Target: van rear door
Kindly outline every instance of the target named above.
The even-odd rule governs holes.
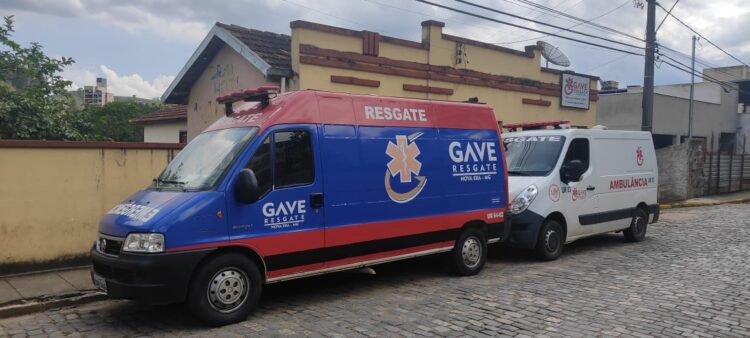
[[[232,190],[227,195],[230,232],[231,241],[246,241],[263,255],[270,275],[280,275],[317,269],[322,267],[322,259],[319,251],[324,245],[322,194],[323,181],[320,166],[320,156],[317,145],[317,125],[284,125],[271,128],[263,134],[259,144],[245,167],[254,170],[262,196],[256,203],[244,204],[235,200]]]

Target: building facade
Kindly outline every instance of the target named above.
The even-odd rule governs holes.
[[[83,101],[84,105],[98,105],[102,106],[106,104],[114,101],[114,97],[113,93],[108,92],[107,87],[107,78],[96,78],[96,85],[92,86],[84,86],[83,93]]]
[[[494,107],[499,123],[512,123],[555,120],[567,120],[574,126],[591,126],[596,124],[598,94],[595,89],[598,77],[541,67],[541,47],[533,45],[519,51],[443,33],[444,24],[436,21],[422,22],[422,41],[410,41],[367,31],[358,31],[303,21],[295,21],[290,24],[292,36],[249,29],[234,25],[216,24],[161,98],[166,103],[187,105],[189,139],[224,114],[224,108],[215,102],[215,97],[240,89],[265,85],[279,85],[284,90],[303,90],[310,89],[365,94],[455,101],[465,101],[475,98]],[[576,95],[573,105],[564,99]]]
[[[186,106],[182,105],[170,105],[163,109],[153,113],[147,114],[138,118],[132,119],[129,122],[143,127],[144,133],[143,142],[158,143],[187,143],[187,115]]]
[[[713,150],[728,151],[737,145],[737,133],[741,130],[737,113],[738,101],[738,91],[710,82],[699,82],[695,84],[694,95],[693,138],[704,139],[709,147],[713,136],[714,140]],[[653,123],[652,130],[655,146],[661,148],[682,143],[687,138],[689,126],[690,84],[677,84],[673,85],[655,86]],[[639,86],[631,86],[626,89],[621,89],[601,91],[597,122],[611,129],[624,130],[641,130],[643,88]]]

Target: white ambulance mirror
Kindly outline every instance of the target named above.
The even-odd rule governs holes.
[[[586,169],[582,161],[580,160],[571,160],[563,163],[561,167],[560,172],[561,181],[564,183],[576,182],[579,181]]]

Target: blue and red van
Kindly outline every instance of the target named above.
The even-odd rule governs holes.
[[[192,312],[210,324],[222,324],[244,320],[256,304],[264,284],[443,252],[450,253],[450,264],[459,275],[474,275],[484,267],[488,243],[505,239],[510,231],[504,219],[507,202],[507,173],[500,133],[493,111],[487,105],[334,93],[309,90],[277,94],[277,88],[261,87],[216,98],[226,106],[226,115],[193,139],[151,185],[111,209],[100,221],[98,238],[91,252],[93,260],[92,280],[112,298],[126,298],[149,303],[186,302]]]

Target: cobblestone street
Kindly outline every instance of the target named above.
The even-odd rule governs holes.
[[[484,271],[478,276],[463,278],[449,276],[441,266],[441,256],[376,267],[377,275],[346,273],[294,281],[268,287],[257,311],[244,322],[216,329],[201,327],[181,306],[141,307],[126,301],[108,301],[0,320],[0,336],[48,335],[57,336],[139,336],[143,335],[198,336],[417,336],[424,335],[457,336],[538,335],[583,337],[596,336],[750,336],[750,204],[665,210],[661,223],[650,226],[646,241],[634,244],[625,242],[620,234],[605,235],[580,241],[567,246],[561,260],[545,263],[537,262],[530,254],[494,248]]]

